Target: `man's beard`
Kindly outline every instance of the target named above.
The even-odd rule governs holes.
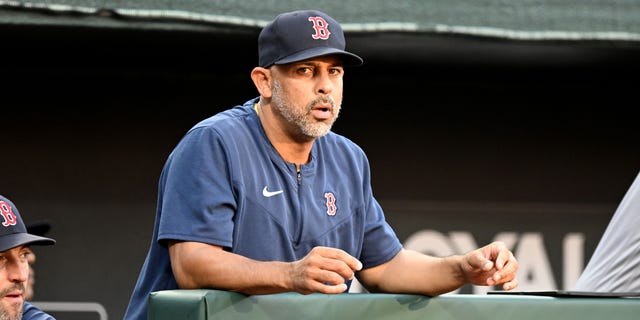
[[[14,308],[12,309],[18,310],[16,314],[12,316],[9,310],[5,310],[4,308],[0,308],[0,320],[22,320],[22,315],[24,304],[19,303],[15,303],[10,306]],[[0,292],[0,296],[2,297],[6,296],[9,292],[13,291],[18,290],[24,291],[24,285],[20,284],[15,284],[14,286],[6,289]]]
[[[301,110],[287,101],[284,91],[280,82],[274,79],[273,83],[271,103],[282,117],[291,125],[297,128],[300,134],[313,138],[317,138],[325,135],[330,131],[333,124],[338,117],[341,107],[340,103],[336,104],[331,96],[324,96],[316,98],[308,104]],[[327,122],[316,122],[312,119],[311,112],[313,108],[317,103],[331,103],[333,117]]]
[[[18,309],[20,310],[13,316],[6,310],[2,309],[0,311],[0,320],[21,320],[22,318],[22,309]]]

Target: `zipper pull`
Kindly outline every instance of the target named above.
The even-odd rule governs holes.
[[[299,164],[296,164],[297,180],[298,185],[302,184],[301,183],[301,168]]]

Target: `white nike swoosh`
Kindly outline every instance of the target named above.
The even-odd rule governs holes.
[[[272,192],[267,190],[267,186],[265,186],[262,192],[262,193],[264,197],[270,197],[283,193],[283,190],[275,191]]]

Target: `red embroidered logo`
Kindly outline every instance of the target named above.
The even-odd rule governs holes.
[[[329,216],[333,216],[337,213],[337,208],[335,202],[336,201],[335,197],[332,193],[328,192],[324,194],[324,196],[326,200],[327,211],[326,212]]]
[[[328,29],[328,24],[324,18],[320,17],[310,17],[309,16],[308,21],[312,21],[315,32],[312,36],[313,39],[317,39],[326,40],[329,38],[330,32]]]
[[[17,219],[16,215],[12,212],[12,208],[9,204],[4,201],[0,201],[0,214],[4,220],[1,224],[6,227],[14,225],[18,224],[17,223]]]

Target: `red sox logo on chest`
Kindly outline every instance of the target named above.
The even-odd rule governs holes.
[[[336,215],[337,210],[336,203],[335,205],[336,200],[334,194],[330,192],[328,192],[323,195],[326,201],[327,212],[326,210],[327,215],[332,216]]]
[[[16,215],[12,212],[12,207],[4,201],[0,201],[0,214],[3,218],[2,225],[6,227],[14,225],[18,224],[17,223],[17,219]]]
[[[307,19],[313,23],[313,29],[315,30],[315,34],[312,35],[312,38],[318,40],[316,39],[327,40],[328,38],[331,33],[328,28],[328,24],[324,18],[318,16],[316,17],[310,17]]]

